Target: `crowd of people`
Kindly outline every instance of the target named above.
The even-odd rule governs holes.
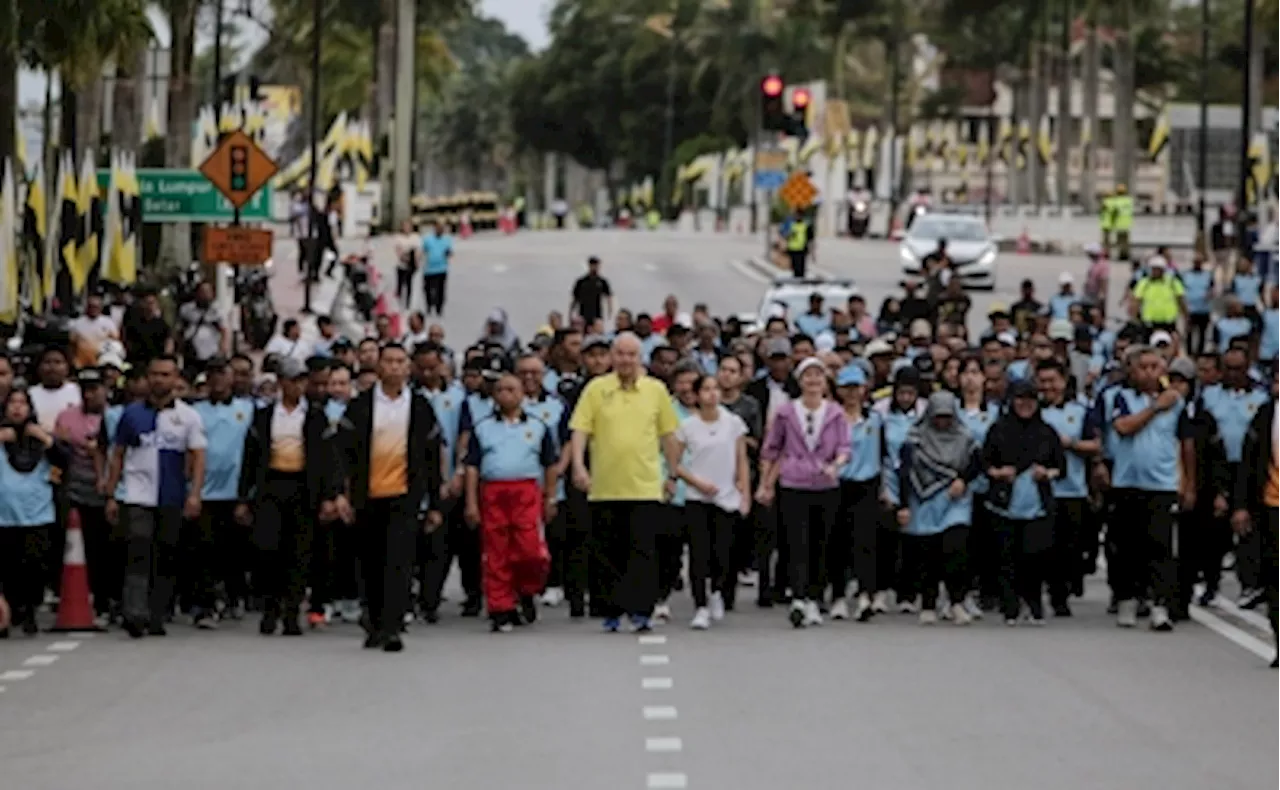
[[[0,357],[0,615],[28,634],[59,579],[64,528],[73,510],[82,527],[99,626],[120,626],[133,637],[162,636],[175,620],[209,630],[256,610],[261,633],[297,636],[344,621],[363,625],[366,647],[399,652],[407,623],[439,621],[446,577],[459,566],[463,617],[487,616],[493,632],[508,633],[565,604],[570,618],[600,617],[606,630],[645,630],[672,618],[672,598],[686,588],[694,602],[693,629],[716,628],[752,589],[757,608],[780,607],[798,630],[837,620],[869,621],[892,610],[962,626],[989,615],[1015,627],[1067,617],[1103,553],[1116,624],[1169,632],[1194,604],[1215,606],[1227,555],[1243,588],[1238,605],[1277,614],[1276,291],[1242,267],[1228,284],[1200,286],[1200,263],[1177,276],[1163,254],[1136,266],[1127,319],[1106,316],[1093,279],[1096,254],[1081,295],[1069,273],[1043,304],[1028,281],[1014,306],[992,305],[982,332],[969,334],[969,299],[954,281],[911,283],[873,317],[862,294],[830,306],[817,293],[801,315],[778,306],[755,325],[713,317],[703,304],[683,313],[674,294],[653,314],[618,309],[597,258],[573,287],[569,313],[554,312],[525,344],[499,308],[490,313],[475,341],[458,352],[418,313],[400,338],[382,321],[367,338],[345,338],[322,318],[317,340],[303,341],[299,324],[288,321],[263,360],[225,353],[225,332],[190,309],[171,331],[145,297],[121,330],[91,298],[66,347],[43,348],[29,382],[14,381],[12,360]],[[1198,308],[1221,301],[1228,307],[1209,332]],[[1254,298],[1241,326],[1228,324],[1243,302],[1238,290]],[[928,278],[947,270],[945,249],[928,268]]]

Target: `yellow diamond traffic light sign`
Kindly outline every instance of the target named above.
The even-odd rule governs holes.
[[[211,155],[202,163],[199,170],[227,199],[237,209],[241,208],[277,173],[277,166],[248,135],[238,129],[225,135]]]

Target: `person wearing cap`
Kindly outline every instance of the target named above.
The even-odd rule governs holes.
[[[410,610],[410,587],[418,532],[424,527],[431,532],[443,526],[442,501],[442,430],[430,401],[424,393],[414,391],[409,382],[409,358],[403,347],[393,343],[382,347],[379,364],[379,383],[351,401],[340,425],[338,441],[351,509],[364,539],[361,554],[361,572],[365,585],[366,613],[362,623],[366,631],[365,648],[396,652],[404,650],[400,635],[405,614]]]
[[[1128,351],[1129,373],[1127,385],[1108,390],[1103,406],[1105,418],[1117,437],[1110,447],[1114,460],[1110,483],[1115,490],[1116,512],[1110,523],[1116,525],[1116,565],[1110,565],[1114,592],[1118,600],[1117,624],[1128,629],[1136,626],[1139,599],[1150,589],[1154,598],[1149,617],[1151,630],[1168,631],[1173,627],[1169,609],[1176,599],[1177,567],[1174,551],[1174,512],[1178,505],[1190,511],[1195,505],[1197,471],[1194,437],[1186,402],[1177,389],[1163,386],[1168,364],[1156,350],[1148,346]]]
[[[179,375],[177,359],[170,355],[160,355],[150,360],[147,367],[149,398],[126,407],[111,439],[112,449],[106,488],[105,515],[111,524],[122,518],[128,540],[122,601],[124,624],[131,638],[166,635],[164,624],[173,604],[183,520],[198,518],[202,507],[206,438],[200,415],[189,405],[173,397]],[[124,487],[120,501],[114,492],[123,481]]]
[[[979,447],[958,417],[956,396],[944,390],[929,395],[922,417],[908,429],[893,468],[885,471],[897,478],[892,511],[901,533],[903,581],[898,587],[900,601],[910,601],[918,593],[922,599],[918,615],[923,626],[937,622],[937,600],[939,585],[944,583],[951,603],[951,619],[958,625],[968,624],[970,618],[961,603],[970,587],[967,562],[969,527],[972,522],[972,492],[969,485],[980,475]]]
[[[659,516],[659,506],[669,492],[663,483],[659,455],[666,457],[669,469],[678,469],[680,458],[674,437],[678,422],[665,385],[645,375],[640,362],[640,340],[634,335],[626,332],[615,339],[612,349],[613,373],[595,377],[585,387],[570,419],[573,485],[588,494],[596,556],[591,571],[599,576],[600,607],[606,632],[619,630],[621,618],[627,615],[633,628],[642,632],[650,628],[650,617],[660,593],[653,524]],[[590,469],[585,462],[589,447],[591,460]]]
[[[192,617],[197,628],[210,629],[217,627],[218,586],[224,586],[228,611],[242,604],[248,592],[245,588],[246,557],[252,545],[244,524],[235,522],[235,510],[240,501],[239,483],[243,466],[246,439],[254,418],[254,406],[249,400],[233,397],[232,374],[226,358],[212,357],[204,367],[209,397],[192,404],[204,427],[207,441],[204,484],[201,491],[202,511],[199,517],[188,525],[187,578]]]
[[[607,338],[599,335],[593,335],[585,338],[583,342],[582,358],[583,362],[583,373],[586,380],[590,380],[608,373],[612,364],[610,344]],[[670,353],[670,348],[664,344],[659,344],[654,347],[654,352],[664,349]]]
[[[1153,255],[1147,262],[1147,273],[1136,282],[1131,289],[1130,313],[1144,324],[1153,329],[1173,330],[1179,318],[1187,312],[1185,289],[1181,280],[1168,272],[1168,262],[1163,255]]]
[[[1062,476],[1066,463],[1063,439],[1043,418],[1035,385],[1028,380],[1019,380],[1010,385],[1008,409],[990,429],[982,449],[982,466],[991,484],[984,503],[993,515],[1001,609],[1006,625],[1016,625],[1024,605],[1030,625],[1044,625],[1043,598],[1045,584],[1054,578],[1051,570],[1055,537],[1054,529],[1056,501],[1052,483]],[[1067,610],[1059,610],[1055,600],[1055,612],[1067,616]],[[1070,537],[1058,535],[1058,539],[1069,543]]]
[[[832,603],[830,611],[831,619],[842,620],[850,616],[851,581],[857,583],[857,597],[853,601],[853,618],[865,622],[877,611],[872,601],[880,599],[880,610],[884,609],[884,595],[879,582],[879,535],[883,528],[880,495],[882,471],[883,418],[880,413],[867,410],[868,375],[861,365],[850,364],[840,370],[835,378],[837,398],[842,405],[850,436],[850,459],[839,469],[840,501],[838,519],[832,531],[828,547],[827,577],[831,588]]]
[[[305,362],[285,356],[278,366],[279,400],[257,407],[246,435],[234,518],[241,524],[253,523],[253,541],[256,555],[253,573],[254,590],[263,600],[259,633],[272,636],[282,624],[285,636],[302,635],[297,613],[307,591],[316,518],[330,521],[346,510],[339,460],[333,441],[334,433],[320,403],[311,403],[304,397],[310,374]]]
[[[791,341],[784,337],[776,337],[763,340],[763,356],[768,371],[764,377],[755,379],[746,387],[746,394],[751,395],[764,407],[766,424],[781,405],[800,394],[800,386],[792,374],[793,366],[793,350]]]
[[[767,507],[777,498],[780,524],[785,530],[788,565],[787,576],[793,597],[788,617],[794,628],[822,625],[819,603],[824,597],[826,585],[827,540],[835,523],[839,505],[839,471],[850,459],[849,431],[842,409],[827,398],[827,373],[821,361],[810,357],[799,364],[796,377],[801,387],[800,396],[779,407],[767,430],[761,450],[761,479],[756,494],[756,500]]]
[[[1257,410],[1244,437],[1241,459],[1234,481],[1231,522],[1233,531],[1243,541],[1256,533],[1262,561],[1260,571],[1274,645],[1280,637],[1280,597],[1277,587],[1280,571],[1278,567],[1278,531],[1280,523],[1280,469],[1276,466],[1280,454],[1280,422],[1276,418],[1276,399],[1280,394],[1280,382],[1273,375],[1270,401]],[[1280,654],[1270,662],[1272,668],[1280,667]]]
[[[1064,271],[1058,277],[1059,291],[1051,297],[1047,306],[1050,320],[1060,319],[1065,320],[1069,319],[1071,307],[1079,301],[1079,297],[1074,290],[1074,277],[1070,272]]]
[[[1254,324],[1245,313],[1243,306],[1239,299],[1234,296],[1227,296],[1224,301],[1224,314],[1215,321],[1213,327],[1213,338],[1215,346],[1220,353],[1228,349],[1235,338],[1249,338],[1254,330]]]
[[[494,633],[509,633],[516,625],[531,624],[538,618],[534,596],[544,588],[550,559],[542,534],[543,526],[555,518],[559,456],[553,425],[527,413],[525,394],[519,376],[504,372],[494,383],[495,412],[474,426],[465,455],[466,493],[465,515],[468,522],[481,531],[484,593]],[[541,367],[529,367],[535,384],[541,379]]]
[[[106,625],[113,607],[119,604],[120,590],[107,587],[114,575],[107,568],[108,564],[119,565],[123,558],[111,556],[111,529],[105,518],[105,497],[98,489],[98,477],[95,453],[107,404],[107,391],[100,372],[94,368],[86,368],[76,375],[82,401],[63,410],[54,422],[53,435],[61,444],[67,455],[67,463],[62,489],[70,507],[79,511],[87,562],[104,569],[100,580],[96,570],[90,579],[99,626]]]

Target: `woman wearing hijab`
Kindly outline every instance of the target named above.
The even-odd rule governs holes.
[[[488,316],[484,327],[480,335],[479,342],[481,346],[495,345],[500,347],[504,352],[514,357],[520,354],[521,345],[518,337],[511,327],[507,312],[503,308],[497,307],[492,310]]]
[[[920,396],[922,382],[919,372],[913,367],[903,367],[894,372],[891,394],[874,403],[872,411],[880,415],[883,428],[882,455],[883,499],[891,510],[901,503],[898,472],[901,450],[911,429],[924,413],[925,402]],[[917,592],[913,579],[899,569],[900,533],[895,530],[886,530],[878,543],[877,552],[879,558],[878,583],[882,590],[896,591],[900,611],[907,613],[918,612],[915,600]],[[887,603],[884,596],[877,596],[873,601],[873,609],[877,614],[886,611]]]
[[[769,426],[761,452],[762,472],[756,499],[766,507],[775,499],[775,488],[780,482],[781,490],[776,492],[781,523],[785,525],[789,564],[788,578],[793,597],[788,619],[796,629],[823,623],[819,603],[825,591],[826,544],[839,509],[839,470],[848,462],[850,454],[849,432],[843,411],[839,405],[827,399],[828,379],[822,363],[811,356],[797,367],[801,396],[780,406]]]
[[[48,566],[52,525],[56,520],[51,475],[53,463],[62,463],[62,455],[57,449],[53,437],[40,427],[26,390],[14,389],[6,396],[0,416],[0,491],[5,492],[0,498],[0,592],[12,605],[13,619],[27,635],[37,634],[36,611],[42,601]],[[0,630],[0,638],[9,636],[7,627]]]
[[[1066,463],[1061,437],[1043,420],[1036,391],[1029,381],[1019,380],[1010,385],[1008,409],[991,428],[984,445],[982,465],[992,483],[985,505],[993,515],[1001,609],[1007,626],[1017,625],[1021,600],[1027,607],[1031,625],[1044,625],[1043,591],[1053,544],[1053,523],[1055,504],[1051,483],[1063,473]]]
[[[958,404],[955,395],[945,390],[930,394],[924,415],[910,431],[902,448],[898,470],[900,498],[895,518],[903,533],[904,573],[913,576],[922,599],[919,617],[922,625],[931,625],[937,622],[936,606],[939,583],[945,583],[951,605],[951,619],[958,625],[966,625],[972,620],[961,602],[969,587],[967,563],[969,527],[972,522],[972,493],[969,486],[981,473],[980,448],[958,417]]]

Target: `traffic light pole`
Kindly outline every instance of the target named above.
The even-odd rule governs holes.
[[[320,257],[318,223],[320,212],[315,205],[315,194],[318,171],[321,83],[320,67],[321,57],[321,36],[324,2],[317,0],[313,3],[313,18],[311,75],[312,79],[310,123],[310,156],[308,182],[308,237],[306,269],[304,279],[304,305],[302,310],[303,314],[312,314],[311,296],[313,281],[319,272]]]

